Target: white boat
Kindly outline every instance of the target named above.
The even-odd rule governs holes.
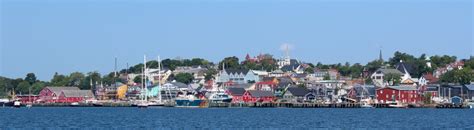
[[[142,101],[138,103],[137,106],[139,108],[147,108],[149,106],[148,102],[144,101]]]
[[[371,105],[367,103],[363,103],[361,106],[361,108],[376,108]]]
[[[467,105],[469,109],[474,109],[474,102],[468,102]]]
[[[400,104],[402,103],[398,103],[394,102],[396,103],[389,103],[389,106],[387,107],[392,108],[408,108],[408,106],[406,105]]]
[[[21,102],[17,100],[16,102],[15,100],[13,106],[16,108],[20,108],[21,106]]]
[[[158,100],[152,100],[148,101],[148,106],[164,106],[164,103]]]
[[[75,107],[80,105],[78,102],[74,102],[70,104],[70,106]]]
[[[204,103],[204,100],[202,100],[198,98],[193,95],[182,95],[178,96],[175,100],[175,107],[201,107],[202,103]]]
[[[223,92],[219,92],[211,94],[210,98],[209,96],[209,101],[216,103],[230,103],[232,101],[232,97],[229,95]]]

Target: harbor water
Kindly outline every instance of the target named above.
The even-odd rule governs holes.
[[[320,108],[322,109],[290,108],[153,108],[141,109],[129,107],[119,108],[96,108],[92,107],[86,108],[63,107],[59,108],[53,107],[35,107],[30,109],[24,108],[0,108],[0,129],[13,129],[17,128],[22,129],[40,128],[45,129],[81,128],[104,128],[127,129],[143,129],[176,128],[180,129],[223,128],[256,128],[309,129],[318,128],[367,129],[374,129],[393,128],[408,129],[419,128],[423,129],[436,128],[461,128],[474,129],[474,110],[470,109],[332,109]]]

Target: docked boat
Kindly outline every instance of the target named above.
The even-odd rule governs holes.
[[[137,106],[139,108],[147,108],[149,106],[148,102],[144,101],[142,101],[138,103]]]
[[[195,97],[194,95],[180,95],[182,96],[178,96],[175,100],[176,105],[174,106],[179,107],[200,107],[202,102],[203,104],[204,102],[204,101]]]
[[[232,97],[229,95],[223,92],[220,92],[212,94],[209,98],[209,101],[215,103],[230,103],[232,101]]]
[[[389,103],[388,107],[391,108],[408,108],[408,106],[406,105],[404,105],[400,103]]]
[[[72,107],[76,107],[81,105],[78,103],[78,102],[74,102],[69,105]]]
[[[8,99],[0,99],[0,106],[4,107],[9,105],[7,104],[11,101]]]
[[[376,108],[374,107],[368,103],[363,103],[361,106],[361,108]]]
[[[18,108],[20,108],[22,104],[21,103],[21,102],[17,100],[13,102],[13,107]]]

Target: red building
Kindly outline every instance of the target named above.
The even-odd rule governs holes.
[[[248,90],[250,91],[246,91],[243,96],[243,101],[246,102],[254,103],[255,102],[273,102],[275,98],[274,93],[270,91],[252,90]]]
[[[387,86],[389,87],[381,88],[376,90],[376,94],[377,100],[381,103],[390,103],[394,102],[407,103],[417,103],[422,101],[422,97],[420,93],[418,91],[416,87],[410,86]]]
[[[226,92],[227,94],[232,96],[232,103],[239,103],[244,102],[243,97],[244,93],[246,92],[244,88],[228,88]]]
[[[19,101],[23,104],[25,104],[31,102],[36,102],[39,98],[39,96],[37,95],[16,95],[16,98],[20,100]]]
[[[92,99],[95,99],[93,94],[92,91],[88,90],[80,90],[79,88],[75,87],[47,87],[40,91],[39,95],[39,99],[36,101],[47,103],[68,103],[79,102]]]

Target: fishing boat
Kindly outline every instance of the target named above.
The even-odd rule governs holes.
[[[209,101],[215,103],[230,103],[232,101],[232,97],[229,95],[223,92],[219,92],[211,94],[210,98],[209,96]]]
[[[80,105],[78,102],[74,102],[69,105],[72,107],[76,107]]]
[[[179,107],[199,107],[202,105],[200,104],[204,102],[204,101],[191,94],[189,95],[182,95],[178,96],[175,100],[176,105],[174,106]]]

